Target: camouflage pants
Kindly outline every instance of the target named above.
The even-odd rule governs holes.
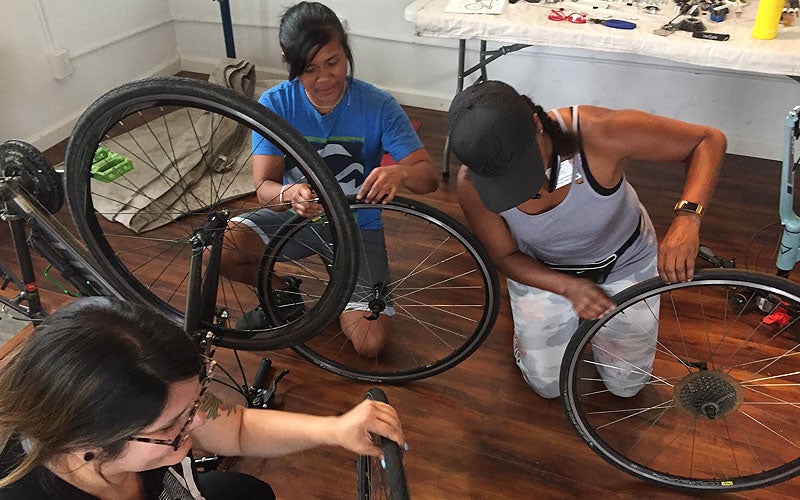
[[[579,323],[579,319],[571,303],[566,297],[547,291],[527,286],[507,279],[515,331],[513,345],[515,358],[525,380],[541,397],[552,398],[559,396],[559,375],[561,362],[567,346]],[[649,379],[655,353],[658,325],[658,319],[651,311],[658,311],[660,297],[656,296],[627,309],[625,315],[613,319],[592,341],[593,351],[601,377],[609,390],[617,396],[628,397],[635,395]],[[599,285],[610,296],[634,284],[657,275],[656,260],[641,271],[617,281]]]

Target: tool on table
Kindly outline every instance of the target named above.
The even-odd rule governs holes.
[[[726,41],[730,39],[730,34],[714,33],[703,31],[699,31],[697,32],[693,32],[692,37],[697,38],[705,39],[719,41]]]
[[[617,19],[590,19],[591,22],[605,26],[611,28],[629,30],[635,29],[637,26],[635,23],[628,21]]]

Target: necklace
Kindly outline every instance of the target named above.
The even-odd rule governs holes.
[[[305,88],[304,91],[306,96],[309,101],[314,107],[321,111],[324,110],[330,110],[336,107],[342,100],[347,91],[348,86],[346,80],[345,82],[343,91],[334,104],[326,106],[320,105],[313,100],[307,90]]]

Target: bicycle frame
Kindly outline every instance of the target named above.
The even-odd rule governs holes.
[[[26,315],[35,323],[41,322],[45,314],[39,296],[30,248],[34,248],[66,279],[73,285],[80,295],[90,296],[95,295],[122,297],[97,271],[92,258],[73,235],[63,227],[52,222],[52,216],[30,197],[14,177],[0,178],[0,200],[6,205],[1,218],[8,221],[21,276],[21,286],[19,295],[10,302],[17,304],[16,310]],[[26,236],[26,227],[30,228],[30,234]],[[24,301],[28,306],[19,305]],[[11,281],[12,277],[8,277],[6,281]]]
[[[780,195],[780,207],[779,211],[782,224],[784,228],[777,260],[778,275],[786,277],[798,260],[798,251],[800,247],[800,218],[794,210],[794,145],[800,134],[800,106],[796,106],[788,115],[786,119],[785,136],[785,146],[782,164]]]

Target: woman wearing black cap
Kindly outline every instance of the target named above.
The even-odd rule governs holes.
[[[597,319],[615,307],[609,296],[658,273],[667,282],[692,280],[699,243],[700,218],[713,192],[726,147],[726,138],[719,130],[632,110],[614,110],[592,106],[564,108],[547,112],[503,82],[491,81],[471,86],[455,97],[450,109],[449,121],[452,150],[464,164],[458,175],[458,199],[472,229],[477,234],[501,272],[507,276],[515,327],[514,354],[525,379],[543,398],[559,396],[558,375],[565,348],[580,319]],[[645,311],[626,311],[627,325],[620,321],[615,338],[596,337],[594,350],[604,381],[611,392],[620,396],[634,396],[648,380],[656,345],[657,322]],[[681,199],[675,204],[675,217],[663,241],[659,245],[650,218],[623,173],[629,160],[685,162],[687,175]],[[647,306],[658,309],[657,296]]]

